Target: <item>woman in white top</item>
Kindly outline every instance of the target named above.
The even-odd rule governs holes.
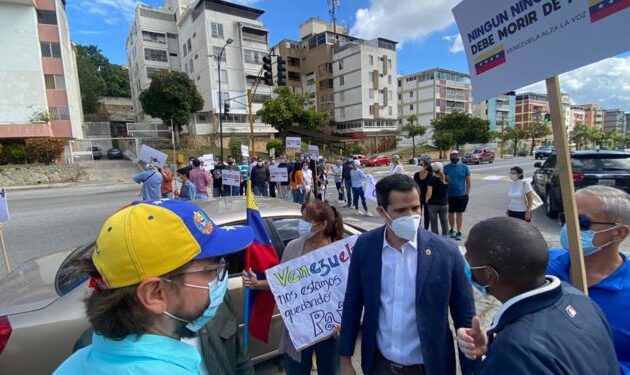
[[[389,175],[402,174],[404,174],[404,170],[402,165],[400,161],[400,156],[395,154],[392,158],[391,163],[391,167],[389,173]]]
[[[510,168],[510,179],[512,180],[508,191],[509,203],[507,213],[508,216],[524,220],[530,223],[531,219],[531,211],[533,200],[533,189],[529,181],[524,180],[523,169],[517,166]]]
[[[305,196],[304,202],[309,200],[313,185],[313,174],[309,166],[308,162],[303,162],[303,166],[302,170],[303,174],[303,188]]]

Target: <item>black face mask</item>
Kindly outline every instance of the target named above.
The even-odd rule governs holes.
[[[458,158],[452,158],[450,159],[451,163],[455,164],[459,162],[461,160]]]

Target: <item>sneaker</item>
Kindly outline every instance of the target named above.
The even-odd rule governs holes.
[[[369,217],[373,217],[374,216],[371,212],[367,211],[366,210],[365,215]]]
[[[362,210],[358,210],[356,211],[357,215],[361,215],[360,216],[364,215],[364,212]]]
[[[461,232],[460,231],[456,232],[456,233],[454,237],[455,240],[460,241],[462,240],[463,236]]]
[[[345,201],[343,200],[339,200],[336,202],[341,203],[345,203]]]
[[[448,233],[448,236],[451,238],[455,238],[456,232],[452,229],[450,229]]]

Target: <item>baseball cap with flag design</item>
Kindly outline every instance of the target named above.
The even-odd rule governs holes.
[[[191,261],[205,259],[233,253],[243,249],[250,245],[253,239],[253,232],[250,227],[244,226],[218,227],[205,211],[196,205],[188,202],[175,200],[161,200],[157,201],[138,201],[120,210],[107,219],[99,233],[92,259],[107,288],[119,288],[137,284],[148,278],[162,276],[182,266]]]

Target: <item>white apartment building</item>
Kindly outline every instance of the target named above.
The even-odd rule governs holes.
[[[469,74],[436,68],[407,75],[398,78],[398,101],[400,122],[402,126],[406,125],[410,116],[416,116],[417,124],[427,128],[425,135],[416,139],[416,144],[421,143],[432,144],[433,136],[432,120],[441,118],[447,114],[457,111],[472,115],[472,90]],[[399,145],[411,144],[411,140],[404,137]]]
[[[0,25],[3,25],[3,31],[0,35],[0,44],[2,48],[0,55],[0,138],[59,137],[81,139],[83,135],[82,129],[83,115],[75,52],[70,39],[65,0],[0,0]],[[52,121],[43,121],[41,114],[52,114]]]
[[[389,140],[391,147],[395,147],[395,136],[399,133],[398,114],[398,104],[396,99],[397,65],[396,42],[381,38],[368,41],[359,40],[340,43],[334,50],[332,66],[333,74],[334,102],[334,114],[333,118],[337,133],[350,135],[354,138],[367,138],[366,142],[375,150]]]
[[[157,9],[140,5],[127,43],[132,77],[135,86],[132,95],[139,121],[143,121],[141,106],[137,99],[140,92],[150,85],[150,73],[156,70],[165,69],[184,72],[193,80],[204,100],[204,108],[192,116],[188,130],[191,135],[200,136],[215,135],[219,133],[219,107],[229,99],[230,111],[223,121],[224,144],[225,148],[231,136],[246,136],[250,132],[248,117],[246,93],[262,66],[262,57],[268,53],[268,32],[259,18],[265,11],[220,0],[167,0],[162,8]],[[260,142],[266,141],[276,130],[269,125],[261,123],[256,117],[254,131]],[[262,108],[262,104],[271,94],[271,88],[260,84],[254,98],[253,113]],[[224,47],[220,63],[220,72],[217,58]],[[221,101],[219,97],[219,79],[221,84]],[[133,76],[137,62],[137,77]]]

